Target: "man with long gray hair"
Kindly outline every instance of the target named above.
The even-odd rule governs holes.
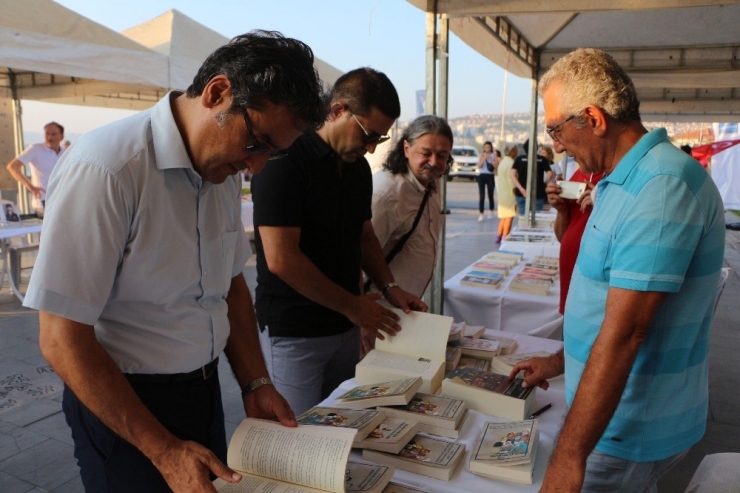
[[[548,388],[547,379],[565,372],[566,397],[569,410],[540,491],[586,491],[655,492],[657,480],[686,454],[705,432],[708,404],[708,342],[724,249],[723,205],[716,187],[700,164],[670,143],[664,128],[648,132],[640,121],[638,97],[631,79],[605,51],[580,48],[557,61],[540,81],[539,92],[544,101],[545,123],[557,151],[573,156],[585,172],[607,173],[597,186],[597,200],[583,237],[565,308],[564,351],[547,358],[537,358],[517,364],[510,376],[523,369],[527,384]]]
[[[409,124],[383,164],[383,168],[373,173],[372,224],[386,258],[400,246],[388,264],[396,281],[412,294],[421,297],[431,279],[437,257],[437,245],[443,222],[440,197],[438,190],[438,179],[448,171],[453,141],[452,131],[445,119],[432,115],[424,115]],[[363,344],[365,349],[372,349],[375,338],[374,334],[363,331]],[[413,229],[412,233],[404,242],[403,238]],[[377,288],[371,287],[371,292]]]

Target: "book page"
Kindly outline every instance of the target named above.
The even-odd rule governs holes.
[[[397,308],[390,308],[400,317],[399,324],[403,329],[392,337],[388,337],[384,340],[376,339],[376,350],[411,355],[441,361],[445,360],[446,347],[453,319],[449,317],[420,312],[413,312],[406,314]]]
[[[368,354],[363,361],[371,366],[380,368],[387,370],[400,371],[415,375],[423,375],[431,366],[432,361],[426,358],[381,351],[375,350]],[[377,340],[376,345],[381,340]]]
[[[242,480],[238,483],[229,483],[220,479],[214,481],[214,486],[219,493],[325,493],[325,491],[266,478],[247,474],[243,474]]]
[[[339,493],[344,492],[344,475],[355,432],[350,430],[298,425],[298,429],[285,427],[275,422],[246,418],[239,426],[232,437],[228,451],[228,465],[235,470],[309,487]]]

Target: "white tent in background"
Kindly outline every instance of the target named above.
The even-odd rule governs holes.
[[[171,88],[184,90],[190,85],[198,69],[208,55],[216,49],[228,42],[228,38],[206,27],[173,8],[157,17],[138,25],[125,30],[122,34],[134,41],[157,52],[169,56],[169,79]],[[332,84],[343,73],[322,60],[315,58],[315,65],[322,80],[328,84]]]
[[[0,95],[18,100],[28,100],[130,109],[142,109],[150,106],[164,94],[169,84],[167,73],[167,58],[50,0],[0,0]]]

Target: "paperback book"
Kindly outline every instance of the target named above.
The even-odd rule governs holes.
[[[285,427],[276,422],[247,418],[239,425],[231,439],[227,454],[227,465],[243,475],[239,483],[229,483],[220,479],[214,480],[214,487],[221,493],[245,493],[259,491],[268,491],[272,493],[308,493],[331,492],[338,493],[353,492],[382,493],[394,473],[393,467],[347,462],[355,434],[355,430],[321,428],[300,425],[296,428]]]
[[[483,339],[474,339],[465,337],[460,340],[458,347],[460,348],[463,355],[473,357],[484,359],[491,359],[499,354],[500,350],[498,341]]]
[[[523,380],[519,378],[509,381],[508,377],[504,375],[467,368],[459,368],[448,373],[442,383],[442,395],[464,400],[469,408],[491,415],[513,420],[522,420],[530,415],[535,401],[536,387],[522,387]]]
[[[461,348],[457,347],[448,347],[446,353],[445,370],[449,371],[456,368],[460,360],[462,353]]]
[[[471,275],[471,273],[467,273],[460,279],[459,284],[461,285],[473,287],[477,288],[494,289],[498,289],[501,285],[503,280],[503,276],[496,278],[484,277]]]
[[[492,359],[491,364],[491,371],[505,375],[509,375],[516,365],[520,362],[536,357],[546,357],[551,355],[551,353],[541,351],[536,352],[526,353],[519,353],[507,355],[501,355]]]
[[[385,415],[382,411],[372,410],[358,410],[342,408],[317,406],[308,410],[296,418],[299,424],[327,427],[351,429],[357,431],[353,442],[358,443],[364,439],[385,419]]]
[[[537,420],[526,420],[502,423],[486,422],[478,438],[469,462],[469,468],[472,473],[487,477],[526,484],[532,484],[538,439]]]
[[[518,345],[516,339],[495,335],[489,333],[482,336],[483,339],[494,341],[497,341],[499,345],[499,355],[508,355],[514,352]]]
[[[369,449],[392,453],[399,453],[402,448],[410,441],[419,429],[419,422],[410,420],[391,418],[386,418],[383,422],[364,439],[360,442],[355,444],[356,448]]]
[[[446,481],[450,479],[465,452],[465,445],[417,434],[398,454],[392,454],[367,450],[363,450],[363,459],[396,468]]]
[[[467,412],[467,407],[462,400],[427,394],[419,393],[405,406],[383,407],[379,409],[383,411],[387,417],[418,421],[420,425],[419,431],[452,438],[457,438]]]
[[[342,395],[337,400],[337,405],[342,408],[357,409],[365,409],[379,406],[400,405],[407,404],[420,388],[423,380],[419,377],[409,378],[410,379],[397,380],[375,384],[370,384],[356,387]]]
[[[489,360],[471,357],[466,356],[462,356],[456,368],[473,368],[479,370],[486,371],[490,371],[491,360]]]

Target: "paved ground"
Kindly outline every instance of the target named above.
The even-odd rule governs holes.
[[[83,491],[72,449],[72,441],[61,410],[60,383],[41,356],[38,347],[38,322],[36,312],[22,308],[6,287],[0,293],[0,404],[8,391],[27,396],[29,389],[39,396],[8,410],[0,410],[0,493],[42,492],[75,493]],[[740,452],[740,422],[736,411],[740,405],[740,395],[735,391],[740,385],[740,367],[736,364],[740,348],[740,302],[740,232],[727,231],[725,262],[733,270],[718,306],[713,326],[710,359],[710,409],[706,436],[673,471],[662,480],[658,488],[661,493],[682,492],[704,455],[721,452]],[[485,253],[494,249],[497,219],[477,222],[477,188],[473,182],[455,181],[449,184],[448,201],[452,210],[447,218],[445,279],[451,277]],[[222,364],[220,370],[224,395],[228,435],[232,433],[243,414],[237,386],[227,369]],[[254,258],[245,269],[249,285],[255,286]],[[740,221],[738,217],[728,214],[728,222]]]

